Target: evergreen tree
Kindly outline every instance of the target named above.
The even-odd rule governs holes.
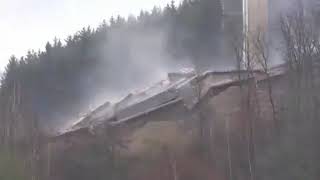
[[[131,50],[129,44],[137,35],[142,36],[147,33],[161,32],[166,32],[167,36],[167,45],[165,48],[169,54],[175,57],[192,57],[199,66],[203,65],[203,59],[213,61],[210,57],[216,53],[219,42],[218,40],[222,16],[220,0],[184,0],[178,7],[173,0],[163,10],[155,6],[150,12],[142,10],[138,17],[130,16],[127,20],[120,16],[110,17],[109,26],[105,20],[94,30],[90,27],[86,27],[74,34],[67,37],[64,44],[59,38],[55,37],[52,43],[48,42],[45,46],[45,50],[40,52],[30,51],[23,57],[19,61],[16,57],[11,57],[7,67],[4,72],[2,78],[1,90],[5,96],[10,96],[7,92],[13,92],[13,79],[21,81],[21,91],[30,101],[32,108],[37,112],[39,117],[47,122],[57,119],[58,115],[71,114],[77,114],[79,110],[79,105],[90,98],[89,92],[99,89],[100,93],[105,92],[112,88],[118,88],[107,85],[113,82],[114,77],[122,77],[121,73],[114,70],[129,62]]]

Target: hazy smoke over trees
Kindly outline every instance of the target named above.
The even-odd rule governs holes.
[[[176,71],[184,67],[193,67],[202,68],[221,64],[219,56],[219,41],[222,18],[221,2],[217,0],[197,0],[189,1],[185,0],[178,6],[173,2],[162,9],[156,7],[150,11],[142,11],[138,17],[131,16],[125,19],[119,16],[110,18],[109,22],[104,21],[96,28],[87,27],[70,36],[64,41],[57,38],[51,43],[48,42],[43,52],[30,51],[26,56],[19,59],[13,56],[10,61],[2,80],[2,91],[12,91],[12,87],[6,85],[12,83],[18,83],[20,92],[30,100],[31,109],[38,114],[40,120],[53,120],[51,122],[73,118],[80,113],[106,101],[114,101],[130,91],[146,86],[165,77],[167,72]]]
[[[319,151],[320,83],[320,71],[319,8],[309,12],[301,3],[293,12],[287,13],[289,0],[278,0],[280,8],[275,10],[270,21],[279,22],[277,29],[271,33],[248,37],[240,33],[242,41],[234,47],[236,60],[230,60],[230,64],[237,62],[237,72],[223,73],[209,73],[196,79],[197,103],[192,110],[183,107],[185,103],[168,104],[158,112],[145,113],[143,118],[135,118],[131,121],[112,121],[122,125],[117,127],[107,123],[95,128],[87,127],[55,136],[42,133],[38,123],[51,127],[75,118],[80,112],[105,101],[114,101],[132,90],[142,88],[162,78],[170,71],[174,71],[183,67],[194,67],[200,70],[217,68],[222,64],[226,68],[229,62],[220,55],[220,39],[222,15],[220,2],[211,0],[185,0],[178,8],[173,3],[162,9],[155,8],[149,12],[142,12],[139,16],[126,19],[119,17],[111,18],[109,22],[104,21],[96,28],[86,27],[63,41],[56,39],[47,44],[43,52],[30,52],[23,58],[11,57],[1,80],[0,97],[0,179],[68,179],[111,179],[115,180],[172,179],[250,179],[254,180],[261,179],[319,179],[320,175]],[[279,57],[286,64],[276,67],[268,66],[274,58],[270,51],[268,39],[276,39],[274,48],[279,48]],[[140,144],[146,148],[140,153],[131,157],[125,152],[133,149]],[[129,126],[139,127],[141,131],[133,134]],[[180,106],[187,110],[167,112],[176,105],[177,110]],[[254,70],[255,63],[260,63],[263,72]],[[203,85],[212,87],[202,97]],[[131,134],[129,139],[120,137],[123,134]],[[237,77],[230,84],[231,76]]]

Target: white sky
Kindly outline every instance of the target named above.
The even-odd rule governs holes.
[[[150,10],[154,5],[163,7],[163,6],[172,0],[0,0],[0,71],[2,71],[10,56],[14,54],[18,57],[25,55],[29,49],[39,50],[39,49],[43,50],[46,42],[48,41],[52,41],[54,37],[65,39],[67,35],[72,34],[84,27],[89,25],[95,28],[104,19],[108,20],[113,15],[115,16],[119,14],[123,16],[128,16],[129,14],[138,15],[141,9],[146,10]]]

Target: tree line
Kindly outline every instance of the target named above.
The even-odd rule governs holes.
[[[104,70],[113,79],[121,79],[121,73],[113,72],[116,65],[110,62],[129,62],[130,47],[125,46],[132,35],[140,38],[135,32],[154,35],[155,29],[163,28],[167,32],[166,51],[177,60],[184,56],[192,57],[196,64],[214,53],[216,39],[220,29],[218,25],[222,19],[209,8],[220,6],[218,0],[216,6],[208,5],[214,1],[184,1],[177,7],[172,3],[163,9],[154,8],[151,12],[142,12],[139,16],[126,19],[121,17],[111,18],[109,23],[104,22],[96,29],[86,28],[67,38],[66,42],[56,39],[51,43],[47,43],[45,52],[30,52],[22,58],[11,57],[1,82],[0,99],[0,179],[64,179],[148,179],[152,178],[167,179],[253,179],[318,179],[320,175],[318,131],[320,106],[319,87],[320,87],[319,70],[320,48],[318,27],[313,23],[317,20],[302,8],[281,18],[279,25],[282,39],[281,54],[285,63],[283,76],[279,79],[272,77],[270,64],[271,56],[267,36],[259,33],[249,38],[244,35],[239,44],[235,44],[235,63],[239,70],[246,70],[246,77],[239,75],[239,80],[248,79],[247,83],[240,84],[238,88],[233,89],[232,103],[235,108],[225,107],[216,100],[201,104],[193,122],[192,126],[198,133],[192,145],[182,153],[166,147],[152,146],[161,153],[158,157],[145,154],[142,159],[134,159],[119,157],[118,147],[125,148],[121,141],[115,138],[112,131],[106,127],[102,136],[87,144],[80,144],[51,157],[45,154],[49,148],[45,146],[48,139],[41,133],[39,122],[54,119],[58,116],[54,112],[70,111],[83,101],[87,91],[94,87],[103,91],[111,86],[106,80]],[[258,63],[268,80],[260,84],[254,75],[253,68]],[[223,108],[223,115],[226,110],[235,110],[231,116],[214,116]],[[243,48],[244,41],[250,48]],[[216,17],[215,23],[210,25],[211,21]],[[100,63],[107,58],[108,63]],[[99,73],[91,73],[100,68]],[[111,84],[117,88],[122,85]],[[206,49],[210,44],[213,49]],[[113,39],[118,36],[124,39]],[[111,52],[112,56],[105,56]]]
[[[221,29],[222,13],[222,8],[220,0],[184,0],[177,6],[173,1],[163,8],[154,7],[151,11],[141,11],[137,17],[133,16],[126,18],[119,16],[111,17],[109,21],[103,20],[97,28],[86,27],[69,36],[64,40],[57,38],[46,44],[44,50],[32,50],[22,57],[11,56],[1,78],[0,96],[0,179],[9,179],[27,176],[31,179],[39,179],[42,163],[39,159],[41,144],[46,141],[46,133],[66,120],[79,114],[83,109],[87,110],[90,99],[97,94],[129,88],[125,85],[137,79],[129,79],[133,76],[147,77],[149,72],[139,72],[145,66],[135,69],[136,59],[143,58],[143,53],[147,53],[150,49],[156,52],[161,51],[169,57],[170,61],[178,61],[187,57],[192,59],[195,63],[202,64],[201,59],[207,60],[210,56],[218,51],[216,44]],[[127,45],[133,42],[134,46],[141,45],[138,50],[141,55],[137,58],[131,57],[137,52],[131,52],[133,46]],[[152,55],[148,56],[149,65],[154,63]],[[18,171],[8,171],[2,168],[14,169]],[[159,33],[163,35],[157,39]]]
[[[119,16],[110,18],[109,22],[104,20],[97,28],[86,27],[63,40],[56,38],[51,42],[47,43],[44,51],[30,51],[24,56],[20,58],[12,56],[3,74],[1,82],[1,102],[5,105],[13,101],[14,92],[18,94],[22,101],[26,101],[31,111],[37,112],[37,116],[47,122],[59,119],[66,115],[79,113],[80,106],[90,99],[93,92],[97,94],[127,87],[122,84],[130,83],[125,80],[132,76],[147,76],[143,72],[130,68],[124,68],[133,64],[132,55],[136,52],[130,52],[132,48],[129,44],[134,41],[134,46],[141,46],[140,51],[149,52],[148,44],[157,51],[163,51],[158,47],[152,47],[154,39],[146,40],[151,42],[144,43],[143,36],[156,37],[158,32],[165,32],[161,39],[161,45],[172,61],[189,57],[200,65],[202,59],[208,59],[215,51],[222,20],[222,10],[220,1],[202,0],[184,0],[177,7],[173,1],[163,8],[154,7],[151,11],[142,11],[137,17],[131,16],[127,18]],[[149,63],[153,64],[152,59],[148,59]],[[119,83],[114,83],[116,79]]]

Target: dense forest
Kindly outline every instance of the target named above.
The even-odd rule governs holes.
[[[12,102],[11,97],[16,96],[29,105],[30,110],[36,112],[40,122],[45,122],[51,126],[58,121],[75,118],[83,111],[87,111],[91,106],[95,107],[107,101],[112,101],[130,91],[160,80],[169,71],[175,71],[180,68],[193,66],[206,67],[219,59],[211,58],[219,53],[219,34],[221,30],[222,12],[221,2],[217,0],[185,0],[177,7],[173,1],[163,9],[155,7],[150,11],[142,11],[138,17],[131,16],[127,18],[119,16],[111,17],[109,21],[103,21],[97,28],[86,27],[64,40],[57,38],[46,44],[45,51],[29,51],[26,56],[19,58],[12,55],[3,75],[1,85],[1,102],[5,103]]]
[[[185,0],[177,6],[173,2],[162,9],[156,7],[150,11],[142,11],[138,17],[111,17],[109,21],[104,21],[96,28],[86,27],[64,40],[57,38],[47,44],[44,51],[29,51],[26,56],[20,58],[12,56],[2,76],[0,91],[0,180],[86,180],[90,179],[105,180],[142,180],[146,179],[165,180],[283,180],[320,179],[320,145],[319,139],[320,95],[320,47],[318,19],[319,11],[309,11],[300,4],[291,12],[285,14],[278,19],[279,41],[279,53],[284,64],[275,68],[270,66],[273,57],[268,35],[258,31],[256,34],[244,35],[234,42],[234,59],[230,61],[220,58],[223,14],[220,0]],[[192,67],[200,71],[209,67],[213,69],[220,64],[232,64],[238,71],[226,72],[236,74],[235,84],[217,93],[200,102],[201,90],[199,85],[199,102],[195,107],[189,120],[162,122],[146,125],[131,139],[126,139],[119,135],[126,134],[126,130],[105,124],[100,126],[97,131],[80,129],[75,136],[68,133],[57,136],[47,134],[56,126],[76,117],[79,113],[105,101],[111,101],[133,89],[142,87],[162,78],[163,74],[185,67]],[[129,151],[133,141],[142,137],[157,136],[158,141],[142,141],[146,148],[139,153],[132,155]],[[258,72],[253,67],[257,65],[261,68]],[[162,142],[171,139],[171,144]]]

